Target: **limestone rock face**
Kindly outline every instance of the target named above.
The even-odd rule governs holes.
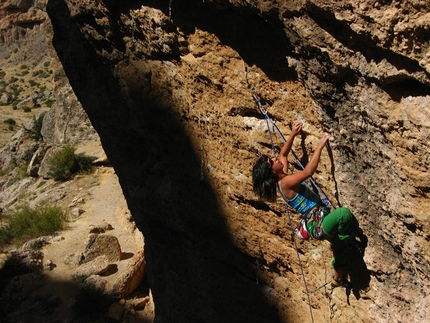
[[[330,132],[334,139],[323,154],[315,179],[334,207],[348,206],[358,219],[369,241],[364,258],[352,257],[349,273],[354,288],[348,299],[343,290],[320,290],[311,295],[312,310],[322,321],[353,322],[397,322],[430,320],[428,297],[430,269],[428,256],[430,231],[428,221],[430,183],[428,174],[430,81],[430,9],[428,1],[257,1],[247,2],[232,0],[173,2],[170,13],[166,5],[132,2],[50,0],[47,8],[54,30],[53,43],[75,94],[101,138],[107,156],[118,174],[128,206],[145,239],[146,272],[154,301],[156,321],[164,322],[257,322],[298,322],[309,311],[288,219],[298,223],[298,215],[286,210],[283,202],[267,203],[257,200],[252,192],[251,171],[257,156],[272,153],[266,123],[253,98],[251,88],[255,89],[269,115],[286,136],[295,120],[304,121],[304,131],[293,147],[301,163],[306,164],[324,132]],[[330,251],[327,242],[298,243],[309,288],[318,287],[330,278]],[[291,171],[297,171],[298,162],[291,158]],[[281,141],[275,137],[275,150],[279,151]]]
[[[88,140],[90,140],[98,137],[90,123],[86,114],[69,85],[65,85],[56,90],[56,101],[51,108],[45,115],[42,126],[41,133],[46,141],[53,145],[67,144],[74,144]]]

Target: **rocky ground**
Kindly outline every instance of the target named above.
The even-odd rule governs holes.
[[[111,291],[115,289],[115,284],[127,270],[131,260],[142,254],[143,241],[140,232],[136,228],[129,212],[116,176],[112,167],[99,167],[90,175],[78,176],[73,180],[62,184],[47,180],[41,187],[43,179],[33,180],[27,184],[25,192],[34,192],[36,197],[33,201],[35,204],[45,199],[53,201],[51,197],[57,195],[56,203],[68,209],[70,216],[63,231],[57,232],[50,242],[43,246],[37,251],[42,253],[43,270],[15,277],[2,293],[2,311],[8,311],[2,322],[26,321],[31,317],[32,322],[80,322],[89,318],[102,322],[107,318],[119,322],[126,319],[130,322],[153,322],[153,306],[150,301],[148,291],[143,283],[132,295],[122,298],[114,298],[100,304],[100,309],[90,308],[82,309],[82,298],[89,284],[74,274],[79,266],[66,261],[66,258],[84,253],[84,245],[89,234],[95,230],[102,230],[104,234],[112,235],[118,239],[123,259],[109,264],[113,269],[102,275]],[[92,156],[103,154],[100,142],[93,142],[79,147],[78,151]],[[19,246],[8,246],[5,251],[15,255],[20,253]],[[12,270],[8,261],[1,274],[6,275]],[[17,292],[23,284],[25,285],[25,297]],[[31,302],[35,303],[30,308],[26,308]]]

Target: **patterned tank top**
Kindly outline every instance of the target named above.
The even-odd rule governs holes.
[[[318,205],[321,205],[321,199],[306,183],[302,182],[299,187],[299,190],[295,196],[291,200],[287,199],[279,184],[279,187],[281,194],[285,200],[288,204],[299,212],[299,213],[304,214]]]

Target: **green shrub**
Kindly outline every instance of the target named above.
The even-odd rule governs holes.
[[[0,246],[5,245],[12,243],[13,239],[13,235],[8,226],[7,226],[0,228]]]
[[[37,188],[39,188],[47,183],[45,182],[47,181],[40,181],[42,182],[38,183]]]
[[[51,107],[55,101],[56,100],[49,99],[45,101],[45,105],[49,108],[51,108]]]
[[[29,67],[25,64],[22,64],[20,67],[20,69],[26,69]]]
[[[9,118],[5,120],[4,121],[5,124],[14,125],[16,124],[16,121],[14,119],[10,118]]]
[[[9,244],[13,242],[21,242],[43,236],[52,234],[57,231],[62,229],[68,213],[59,206],[51,206],[46,203],[42,203],[33,208],[27,204],[21,205],[14,211],[10,211],[7,215],[10,220],[7,226],[0,229],[0,244]]]
[[[37,86],[41,85],[35,81],[31,79],[28,81],[31,87]]]
[[[28,162],[23,163],[18,169],[16,173],[15,178],[19,180],[24,178],[28,176],[27,172],[28,166],[30,162],[31,161],[26,161]]]
[[[27,113],[30,112],[31,112],[31,108],[30,107],[24,106],[23,108],[23,112]]]
[[[66,181],[72,178],[74,174],[85,172],[90,172],[92,169],[92,161],[96,159],[93,157],[85,156],[83,153],[75,154],[76,147],[69,145],[65,145],[63,149],[53,156],[50,163],[51,171],[47,174],[53,177],[57,181]]]

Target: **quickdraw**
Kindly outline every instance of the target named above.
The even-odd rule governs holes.
[[[330,212],[327,208],[322,206],[318,206],[304,214],[295,231],[300,238],[306,240],[310,239],[310,235],[307,228],[307,224],[313,221],[316,223],[315,230],[315,239],[322,240],[328,235],[322,230],[322,224],[324,217]]]

